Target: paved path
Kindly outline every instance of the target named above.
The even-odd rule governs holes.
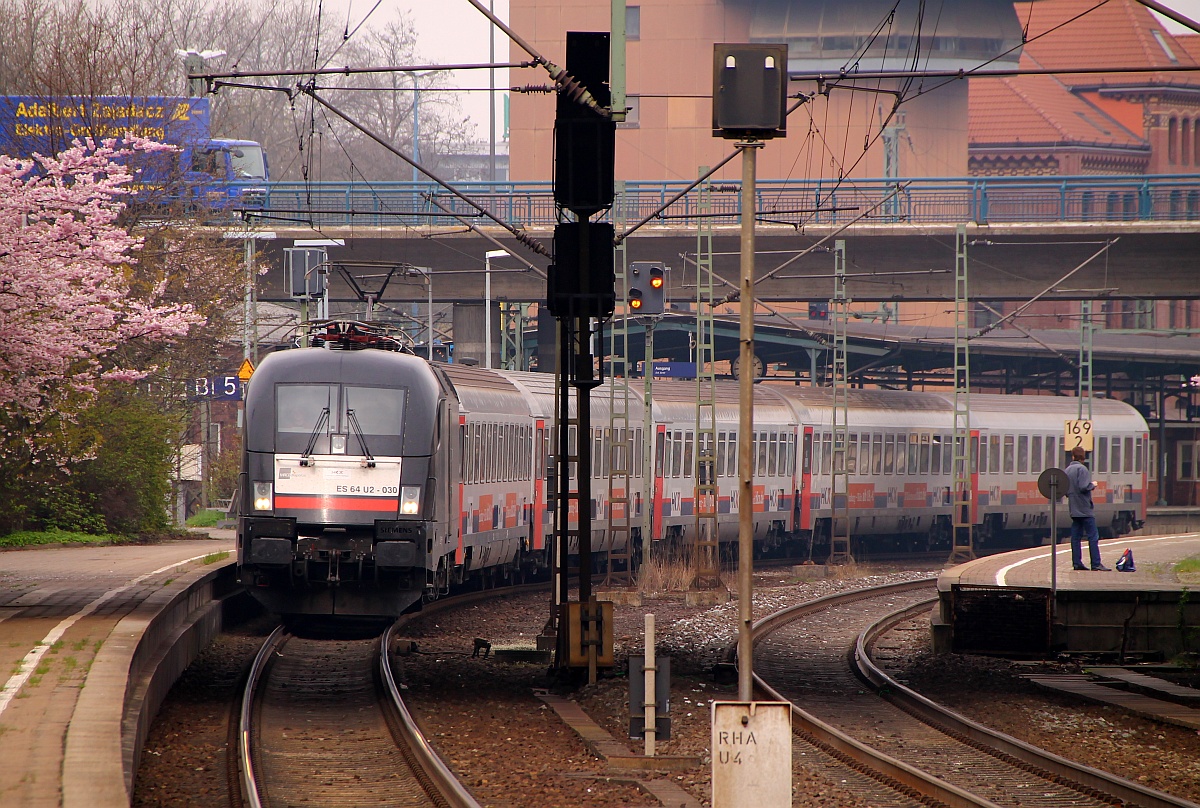
[[[204,574],[223,553],[233,553],[232,531],[210,531],[218,536],[148,545],[43,547],[0,551],[0,761],[0,805],[57,807],[63,804],[62,785],[63,749],[84,686],[122,687],[110,697],[124,700],[123,682],[100,685],[88,681],[88,674],[105,653],[107,641],[117,623],[153,592]],[[114,804],[96,795],[95,806]]]

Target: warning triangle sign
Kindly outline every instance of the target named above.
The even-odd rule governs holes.
[[[237,373],[239,379],[244,382],[249,381],[255,369],[254,365],[249,358],[244,358],[242,363]]]

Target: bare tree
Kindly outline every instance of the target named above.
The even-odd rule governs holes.
[[[280,0],[251,4],[234,0],[128,0],[116,5],[93,0],[13,0],[0,5],[0,40],[12,44],[0,53],[0,94],[41,96],[174,95],[185,93],[185,74],[178,50],[225,51],[206,65],[214,71],[302,70],[316,66],[401,66],[425,63],[417,48],[417,32],[405,14],[350,32],[342,19],[314,18],[312,5],[302,0]],[[258,141],[269,151],[274,179],[318,181],[410,179],[410,167],[346,123],[321,112],[297,87],[311,78],[281,77],[243,82],[277,90],[222,86],[212,100],[213,134]],[[422,163],[435,171],[473,138],[474,130],[441,72],[372,74],[318,79],[318,91],[406,154],[419,153]],[[414,129],[419,129],[419,148],[413,149]]]

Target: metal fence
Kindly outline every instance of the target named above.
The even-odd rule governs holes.
[[[759,180],[756,205],[760,221],[794,226],[839,225],[854,221],[905,224],[1117,222],[1200,221],[1200,175],[1157,175],[1153,176],[997,177],[793,181]],[[487,218],[470,203],[432,182],[277,183],[269,183],[262,218],[269,223],[422,227],[459,227],[463,219],[487,224]],[[550,181],[534,182],[479,182],[456,185],[457,190],[496,218],[523,228],[551,228],[558,220]],[[682,182],[627,182],[625,195],[618,200],[627,223],[653,216],[647,225],[659,227],[695,227],[699,194],[693,190],[662,211],[662,206],[688,185]],[[713,185],[711,212],[714,224],[737,224],[740,208],[740,182],[720,182]]]

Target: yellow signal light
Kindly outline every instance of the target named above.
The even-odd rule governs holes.
[[[662,287],[664,280],[662,276],[656,274],[652,274],[650,281],[651,288],[657,289]]]

